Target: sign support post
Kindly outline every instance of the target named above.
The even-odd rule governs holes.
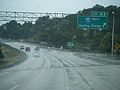
[[[113,14],[113,20],[112,33],[112,42],[111,53],[113,56],[114,52],[114,29],[115,17],[114,12],[112,12]]]

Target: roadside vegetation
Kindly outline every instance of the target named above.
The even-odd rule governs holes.
[[[11,47],[7,45],[3,44],[0,43],[1,47],[2,54],[5,56],[2,58],[0,58],[0,69],[9,67],[19,63],[20,62],[25,60],[26,55],[22,52],[21,52],[18,50]],[[23,57],[22,58],[22,59],[19,58]]]
[[[114,12],[115,16],[115,40],[114,45],[119,44],[120,46],[120,7],[115,6],[111,6],[105,7],[100,5],[96,5],[91,8],[85,9],[81,11],[76,12],[75,14],[71,14],[63,18],[51,18],[48,16],[39,17],[38,20],[37,19],[34,25],[32,22],[26,22],[22,24],[19,23],[14,20],[0,26],[0,37],[3,38],[9,39],[26,41],[36,43],[45,45],[50,46],[52,46],[60,48],[61,46],[65,49],[70,49],[74,51],[81,51],[92,52],[107,53],[111,53],[111,36],[113,21],[113,16],[112,12]],[[77,26],[77,14],[84,16],[86,16],[90,15],[91,11],[107,11],[109,15],[108,18],[108,27],[109,28],[100,30],[96,29],[78,29]],[[74,44],[74,46],[70,47],[67,46],[68,41],[69,42],[73,42]],[[115,53],[118,55],[120,55],[120,48],[118,48]]]

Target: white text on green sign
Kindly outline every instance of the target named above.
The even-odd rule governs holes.
[[[78,28],[85,28],[98,29],[106,29],[107,27],[107,17],[98,17],[94,16],[96,17],[90,16],[79,16],[77,22],[77,23]]]
[[[91,16],[97,16],[104,17],[108,17],[108,12],[104,11],[92,11],[91,14]]]

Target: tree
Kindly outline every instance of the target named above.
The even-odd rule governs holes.
[[[112,12],[115,12],[115,43],[120,42],[119,40],[120,40],[119,34],[120,32],[119,27],[120,29],[120,7],[114,6],[110,5],[112,6],[105,7],[97,4],[91,8],[85,9],[81,11],[78,11],[78,13],[74,14],[67,15],[66,17],[62,18],[51,18],[48,16],[39,17],[37,21],[36,19],[35,25],[30,22],[26,22],[23,24],[22,25],[13,20],[8,23],[4,24],[5,25],[0,26],[0,37],[10,39],[8,38],[15,39],[24,39],[28,41],[31,41],[36,43],[40,43],[41,41],[45,42],[49,45],[58,47],[63,46],[67,48],[67,42],[72,41],[76,43],[74,48],[77,50],[84,50],[81,48],[85,48],[90,49],[93,51],[97,50],[99,51],[111,53],[111,34],[113,22],[113,16]],[[92,10],[93,11],[107,11],[109,15],[108,16],[108,28],[106,29],[101,30],[95,29],[85,29],[87,30],[77,28],[77,17],[78,15],[87,16],[91,15]]]

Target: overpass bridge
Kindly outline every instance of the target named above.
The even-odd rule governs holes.
[[[39,17],[48,16],[51,18],[62,18],[70,14],[66,13],[45,13],[31,12],[21,12],[7,11],[0,11],[0,21],[7,21],[16,20],[18,22],[25,22],[26,21],[35,22]]]

